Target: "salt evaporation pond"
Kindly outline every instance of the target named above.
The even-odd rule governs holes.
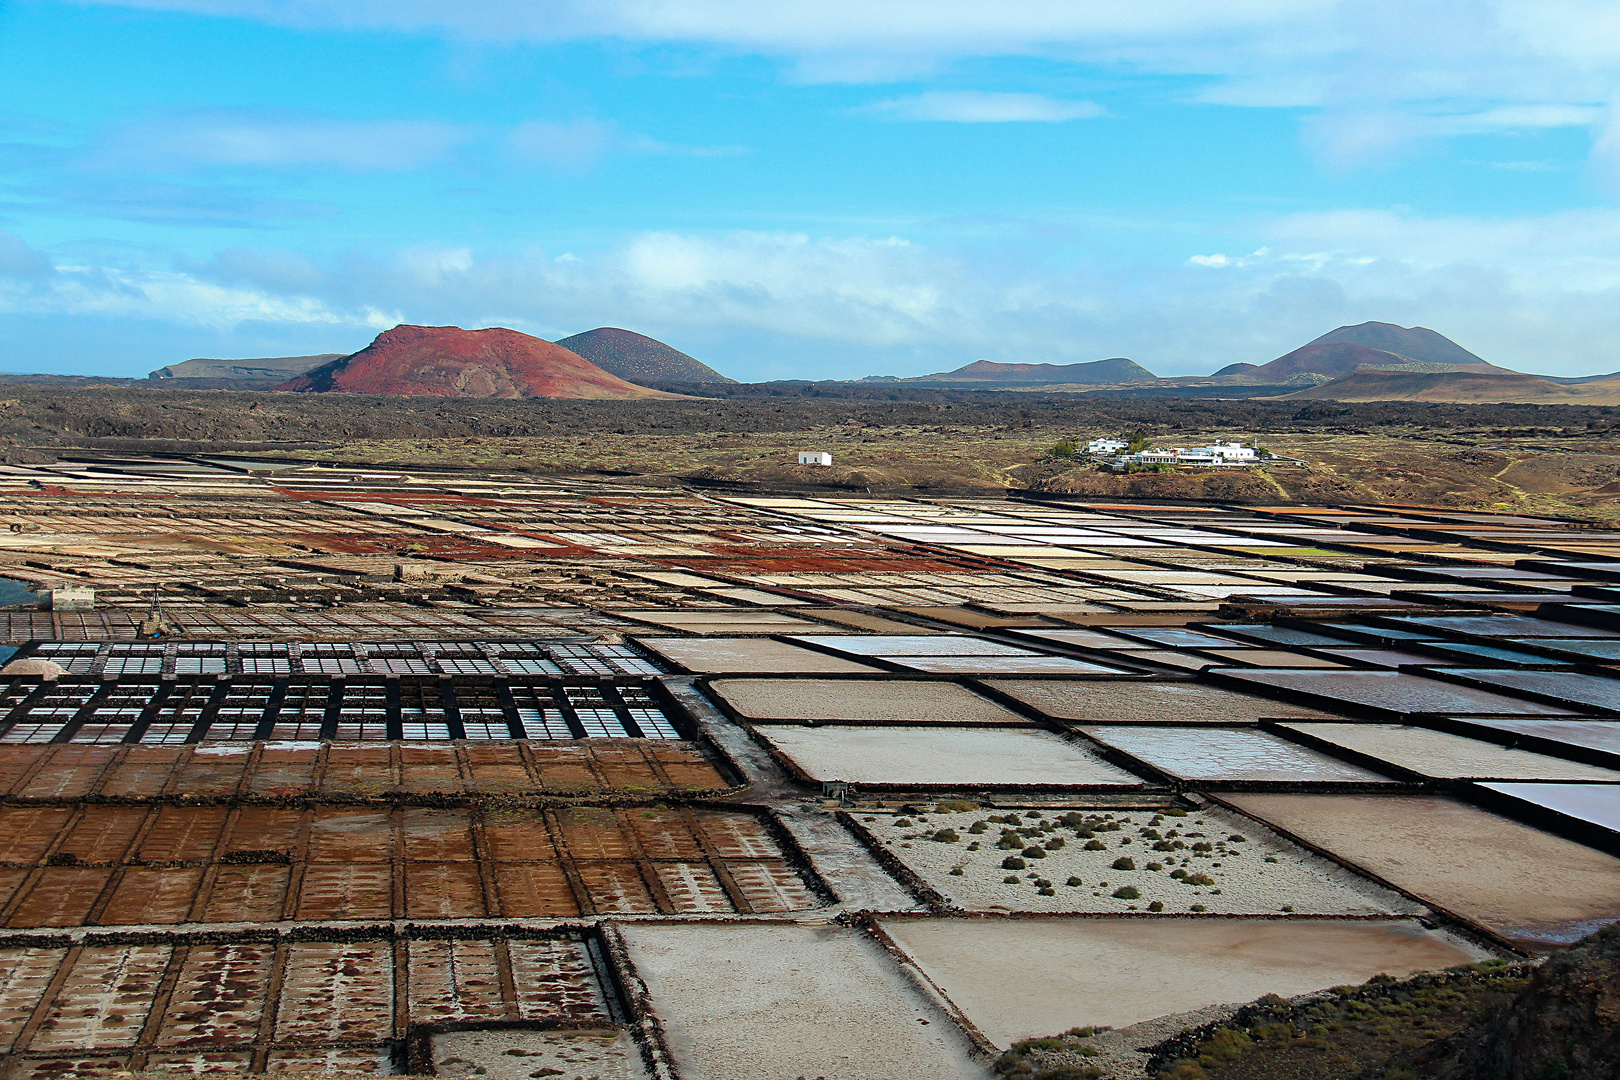
[[[1084,734],[1178,779],[1214,782],[1321,783],[1379,784],[1392,782],[1388,777],[1261,731],[1247,728],[1201,727],[1176,728],[1134,725],[1079,727]]]
[[[1529,949],[1544,951],[1573,942],[1620,918],[1620,858],[1448,797],[1420,796],[1243,793],[1222,796],[1223,801],[1439,907],[1462,915]]]
[[[763,721],[806,722],[953,723],[1029,725],[1031,721],[966,689],[947,682],[894,680],[752,679],[716,679],[709,688],[745,718]]]
[[[1620,772],[1517,749],[1421,727],[1389,724],[1301,724],[1284,724],[1279,727],[1388,763],[1426,777],[1441,779],[1504,779],[1620,782]]]
[[[1591,640],[1544,638],[1518,638],[1510,639],[1515,644],[1555,649],[1562,653],[1603,661],[1620,660],[1620,640]]]
[[[893,657],[910,656],[1012,656],[1031,655],[1031,650],[969,636],[940,634],[936,635],[794,635],[793,641],[833,648],[839,651],[856,655]]]
[[[877,671],[872,666],[783,643],[769,638],[645,638],[637,638],[638,643],[692,672],[705,673],[856,673]]]
[[[1599,826],[1620,834],[1620,786],[1572,783],[1487,783],[1482,786],[1519,800],[1548,809],[1565,816]]]
[[[1427,929],[1415,920],[1363,921],[1322,919],[1308,920],[1045,918],[951,920],[889,918],[879,924],[992,1042],[1004,1048],[1024,1038],[1048,1036],[1079,1026],[1120,1028],[1159,1016],[1189,1012],[1215,1004],[1245,1002],[1270,993],[1293,996],[1343,984],[1359,984],[1380,973],[1401,977],[1422,970],[1437,970],[1486,959],[1490,954],[1454,936]]]
[[[1056,719],[1101,723],[1256,723],[1263,718],[1335,719],[1332,713],[1192,682],[1084,682],[1033,680],[985,680],[984,685],[1023,702]]]
[[[1620,763],[1620,721],[1586,720],[1512,720],[1468,718],[1462,722],[1474,727],[1488,729],[1512,735],[1544,740],[1566,746],[1583,748],[1611,755]]]
[[[1047,732],[1033,730],[929,727],[923,728],[820,726],[816,727],[774,726],[764,731],[765,737],[811,779],[887,785],[1084,786],[1142,787],[1144,780],[1106,762],[1083,747]]]
[[[1112,675],[1127,674],[1123,670],[1064,657],[1031,654],[1023,656],[885,656],[880,658],[920,671],[951,674],[991,674],[1010,675],[1025,674]]]
[[[965,1036],[944,1010],[920,992],[891,955],[860,931],[835,924],[825,926],[625,923],[620,926],[631,962],[650,994],[652,1012],[661,1020],[670,1051],[681,1076],[725,1080],[759,1077],[825,1076],[849,1080],[983,1080],[986,1073]]]
[[[1481,669],[1455,669],[1455,674],[1495,686],[1548,696],[1562,701],[1610,711],[1620,711],[1620,680],[1571,672],[1549,671]]]
[[[1398,714],[1571,715],[1569,710],[1516,698],[1473,687],[1456,685],[1405,673],[1385,671],[1311,671],[1264,669],[1225,669],[1221,677],[1257,685],[1309,694],[1324,701],[1358,705]],[[1563,673],[1549,673],[1559,678]]]

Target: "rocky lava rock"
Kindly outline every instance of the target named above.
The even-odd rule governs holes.
[[[1606,929],[1547,961],[1517,998],[1500,1012],[1430,1049],[1431,1063],[1420,1071],[1441,1080],[1611,1080],[1620,1075],[1620,924]],[[1430,1054],[1418,1053],[1419,1066]]]

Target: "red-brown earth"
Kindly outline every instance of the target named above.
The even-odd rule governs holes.
[[[400,325],[380,334],[368,347],[302,374],[276,388],[283,391],[492,398],[669,399],[681,396],[634,385],[600,368],[562,346],[506,328],[467,330],[459,328]]]

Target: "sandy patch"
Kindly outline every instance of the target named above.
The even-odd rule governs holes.
[[[1174,918],[1149,920],[884,920],[883,928],[991,1041],[1003,1048],[1020,1039],[1051,1035],[1078,1026],[1125,1026],[1164,1014],[1183,1013],[1215,1004],[1245,1002],[1272,992],[1287,997],[1343,984],[1360,983],[1382,972],[1397,976],[1477,961],[1487,955],[1452,936],[1426,930],[1417,921],[1252,921]]]

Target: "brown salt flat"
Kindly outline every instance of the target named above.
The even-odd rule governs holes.
[[[985,680],[983,684],[1024,702],[1057,719],[1102,723],[1158,722],[1163,723],[1253,723],[1263,718],[1337,719],[1333,715],[1309,708],[1242,694],[1196,683],[1084,682],[1030,679]]]
[[[767,638],[649,638],[637,638],[640,644],[692,672],[701,673],[854,673],[878,671],[872,666],[794,646]]]
[[[720,679],[710,684],[710,689],[743,716],[764,721],[860,721],[1029,725],[1030,721],[966,689],[950,683],[928,681]]]
[[[698,1080],[747,1080],[819,1076],[834,1080],[983,1080],[986,1066],[974,1059],[966,1039],[941,1008],[920,994],[891,956],[858,931],[840,926],[656,924],[623,925],[632,963],[650,991],[652,1010],[662,1022],[680,1075]]]
[[[1221,797],[1233,806],[1356,865],[1429,902],[1462,915],[1529,949],[1544,950],[1571,943],[1620,918],[1620,859],[1445,796],[1238,794]]]
[[[1002,1048],[1020,1039],[1050,1035],[1077,1026],[1124,1026],[1157,1016],[1194,1010],[1213,1004],[1248,1001],[1269,993],[1291,996],[1345,983],[1360,983],[1381,972],[1397,976],[1485,959],[1485,954],[1448,935],[1424,929],[1417,921],[1259,920],[1166,918],[1038,918],[971,920],[883,920],[882,927],[990,1040]]]

